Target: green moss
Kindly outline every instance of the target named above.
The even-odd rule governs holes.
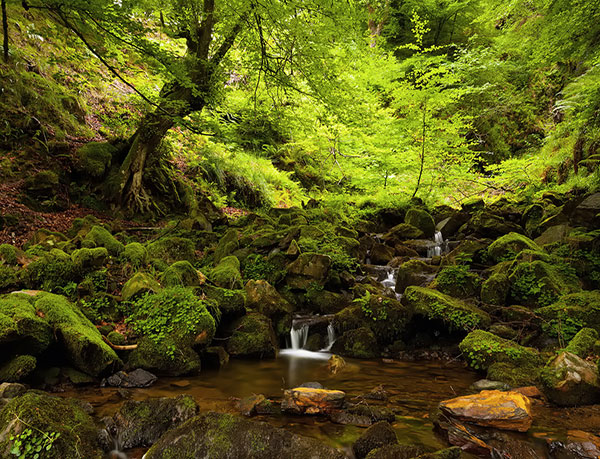
[[[43,458],[48,459],[79,458],[92,459],[102,459],[102,453],[97,441],[97,429],[91,416],[85,412],[80,403],[75,400],[49,396],[41,393],[29,392],[22,396],[12,399],[0,411],[0,430],[5,433],[0,441],[0,457],[11,457],[9,451],[12,446],[11,437],[19,434],[27,428],[32,428],[35,437],[43,434],[56,433],[60,434],[53,444],[50,450],[44,452]]]
[[[230,355],[235,356],[266,358],[272,358],[276,357],[277,351],[277,343],[270,319],[261,314],[257,313],[252,313],[243,317],[233,324],[233,333],[231,337],[227,342],[226,350]]]
[[[17,265],[18,261],[17,260],[17,249],[11,245],[7,244],[2,244],[0,247],[0,264],[11,265]]]
[[[503,261],[514,259],[520,252],[527,249],[535,251],[543,252],[543,249],[533,241],[525,236],[514,232],[511,232],[495,240],[488,248],[488,257],[496,263]]]
[[[107,339],[113,344],[118,345],[122,345],[126,344],[126,340],[125,336],[120,333],[115,331],[112,331],[108,334]]]
[[[201,368],[201,363],[200,358],[196,352],[188,346],[184,346],[177,342],[172,337],[165,337],[159,344],[148,337],[142,337],[137,342],[138,346],[135,350],[131,351],[127,360],[127,367],[131,369],[140,368],[157,373],[172,376],[176,376],[194,374],[199,372]],[[174,358],[174,349],[177,355]]]
[[[137,268],[144,266],[147,263],[148,255],[146,248],[141,244],[137,242],[133,242],[126,245],[122,254],[122,258],[127,261],[133,266]]]
[[[103,142],[90,142],[78,149],[77,154],[79,161],[79,168],[92,177],[99,178],[105,175],[111,164],[113,155],[116,153],[117,149],[111,144]]]
[[[484,281],[481,287],[481,300],[485,303],[498,306],[505,306],[510,285],[509,276],[505,273],[499,272],[491,275],[488,279]]]
[[[240,271],[240,263],[237,257],[233,256],[227,256],[221,260],[217,266],[210,272],[210,279],[219,287],[231,289],[238,289],[242,287],[242,277]]]
[[[77,271],[73,262],[70,256],[61,250],[57,249],[52,249],[49,253],[45,253],[43,256],[28,264],[26,268],[20,272],[21,278],[28,287],[34,289],[39,289],[47,291],[61,291],[62,287],[77,279]]]
[[[542,361],[537,350],[521,346],[515,342],[501,338],[491,333],[481,330],[477,330],[472,332],[460,343],[459,347],[465,359],[473,368],[481,370],[486,370],[493,364],[499,362],[509,364],[513,367],[527,368],[531,369],[541,367]]]
[[[334,344],[333,351],[344,356],[366,359],[377,357],[379,353],[378,349],[379,349],[375,335],[369,328],[362,327],[352,330],[346,331],[342,336],[338,338]]]
[[[423,232],[426,237],[433,237],[435,232],[435,223],[433,219],[429,213],[424,210],[417,208],[412,207],[408,210],[405,216],[405,223],[413,226],[419,229]]]
[[[0,382],[17,382],[27,377],[36,367],[37,363],[37,359],[30,355],[20,355],[14,357],[0,366]]]
[[[51,329],[46,320],[38,315],[33,305],[25,298],[19,295],[12,294],[4,297],[0,298],[0,348],[5,355],[9,353],[38,354],[46,350],[53,340],[53,334]]]
[[[584,359],[593,353],[595,345],[599,337],[599,333],[595,329],[587,328],[582,328],[571,340],[565,350],[574,354]]]
[[[200,274],[189,261],[179,261],[174,263],[166,270],[165,270],[160,279],[162,285],[166,287],[186,287],[199,286],[201,283],[201,278]]]
[[[121,296],[125,301],[130,300],[147,292],[157,292],[160,290],[160,286],[156,280],[153,277],[146,273],[138,272],[125,283],[121,292]]]
[[[102,247],[106,248],[111,256],[117,257],[124,251],[124,245],[111,235],[109,231],[102,226],[94,225],[91,229],[85,236],[82,242],[82,246],[89,248]]]
[[[453,266],[448,266],[442,269],[437,275],[434,282],[434,287],[444,293],[453,297],[464,298],[475,297],[479,295],[481,284],[480,277],[469,271],[468,266],[458,265]]]
[[[526,366],[516,365],[505,362],[495,362],[490,365],[487,371],[486,378],[493,381],[501,381],[513,387],[520,387],[538,384],[542,368],[541,366]]]
[[[34,307],[43,314],[45,318],[52,327],[59,343],[64,347],[68,357],[77,368],[90,375],[97,376],[108,370],[120,365],[120,361],[116,354],[103,340],[101,335],[94,325],[87,319],[79,309],[62,296],[45,293],[41,293],[36,296]]]
[[[430,319],[442,320],[450,329],[467,331],[481,327],[488,327],[491,322],[489,315],[480,309],[468,303],[448,296],[436,290],[414,286],[410,286],[405,290],[404,297],[408,305],[413,308],[415,313],[423,315]]]
[[[163,237],[147,246],[148,257],[151,259],[156,258],[161,259],[170,264],[171,264],[177,261],[185,260],[193,263],[195,259],[195,245],[190,239],[178,237]]]
[[[103,266],[108,256],[107,248],[101,247],[91,249],[85,248],[76,250],[71,253],[71,259],[73,262],[74,266],[78,273],[84,273],[95,270]]]
[[[13,267],[9,266],[1,265],[0,263],[0,290],[6,289],[14,287],[18,284],[18,280],[17,271]]]
[[[202,288],[205,295],[216,303],[222,315],[230,318],[237,318],[243,316],[246,312],[245,304],[246,302],[245,290],[233,290],[216,287],[205,284]]]
[[[223,258],[230,255],[239,248],[238,239],[238,231],[234,228],[230,228],[225,234],[219,241],[215,250],[214,256],[213,258],[216,263],[220,262]]]
[[[550,336],[560,338],[564,341],[568,341],[574,337],[578,331],[585,327],[593,328],[600,333],[600,291],[589,291],[573,294],[565,295],[552,305],[540,308],[535,311],[544,321],[542,325],[544,332]]]

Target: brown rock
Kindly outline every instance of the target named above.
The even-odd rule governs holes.
[[[495,390],[491,391],[483,391],[477,394],[456,398],[441,402],[439,407],[443,413],[451,418],[487,427],[524,432],[528,430],[532,424],[531,403],[528,398],[517,392],[503,392]]]
[[[240,400],[238,406],[241,414],[247,416],[251,416],[256,414],[256,408],[262,403],[266,401],[266,397],[261,394],[257,395],[253,395]]]
[[[597,436],[587,432],[576,430],[572,430],[567,433],[567,441],[554,441],[550,443],[549,450],[553,457],[571,457],[581,459],[596,459],[600,457],[600,438]]]
[[[539,389],[535,386],[527,386],[525,387],[521,387],[513,389],[514,391],[519,393],[529,398],[538,399],[542,399],[543,395]]]
[[[346,361],[341,357],[337,355],[332,355],[328,361],[328,369],[330,373],[334,375],[345,368],[346,366]]]
[[[282,401],[282,410],[298,414],[326,414],[334,410],[340,409],[343,406],[345,398],[345,393],[337,390],[330,390],[301,387],[284,391],[284,398]]]

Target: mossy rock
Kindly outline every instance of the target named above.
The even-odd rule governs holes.
[[[573,337],[565,349],[565,351],[572,353],[584,359],[593,353],[597,342],[599,338],[599,334],[597,330],[590,328],[583,328]]]
[[[507,220],[503,217],[486,211],[483,211],[473,216],[470,221],[461,227],[460,234],[465,235],[471,234],[480,237],[484,237],[497,238],[502,236],[511,232],[519,233],[523,233],[524,231],[522,227],[516,223]]]
[[[484,281],[481,287],[481,300],[485,303],[498,306],[505,306],[510,286],[509,276],[505,273],[500,272],[491,275],[489,278]]]
[[[37,211],[51,211],[64,210],[67,206],[66,200],[60,198],[60,183],[58,174],[53,171],[42,171],[29,176],[23,183],[22,188],[24,193],[20,198],[21,202]]]
[[[510,298],[511,302],[532,307],[546,306],[555,302],[561,295],[578,292],[581,288],[578,279],[573,273],[562,270],[560,266],[537,260],[530,262],[517,262],[509,277],[511,285],[510,292]]]
[[[110,168],[113,156],[117,152],[117,148],[109,143],[103,142],[90,142],[79,148],[77,152],[78,163],[77,165],[78,169],[95,178],[102,178]]]
[[[305,297],[312,312],[324,314],[334,314],[339,312],[350,305],[352,297],[346,294],[333,292],[327,290],[315,289],[310,289],[306,292]]]
[[[277,290],[266,281],[262,280],[250,280],[245,284],[246,300],[246,306],[276,321],[291,314],[293,308],[291,304],[277,292]]]
[[[147,292],[158,292],[161,288],[157,281],[150,275],[142,272],[138,272],[124,284],[121,293],[122,300],[130,300]]]
[[[96,225],[100,226],[102,223],[98,218],[90,214],[85,216],[84,218],[78,218],[74,219],[72,225],[66,233],[68,237],[73,238],[83,239],[87,233],[91,230],[92,227]]]
[[[185,260],[193,263],[195,259],[195,245],[192,240],[186,238],[176,237],[164,237],[146,246],[149,259],[157,258],[171,264],[177,261]]]
[[[491,323],[490,316],[484,311],[470,304],[458,299],[454,298],[433,289],[411,286],[405,290],[404,297],[407,304],[413,309],[415,314],[418,314],[432,320],[441,320],[451,330],[461,330],[468,331],[474,328],[487,328]]]
[[[306,289],[315,283],[323,285],[327,277],[332,261],[329,256],[309,252],[303,253],[294,261],[287,266],[287,271],[286,284],[292,288]]]
[[[193,375],[198,373],[201,368],[201,361],[199,356],[190,346],[183,346],[170,337],[166,337],[162,342],[158,343],[148,337],[143,337],[137,341],[138,347],[129,354],[127,361],[127,368],[132,369],[141,368],[156,373],[170,376]],[[171,357],[172,349],[176,349],[176,357]]]
[[[37,355],[46,350],[53,340],[53,333],[51,328],[45,319],[39,316],[35,308],[30,302],[27,297],[20,295],[13,294],[0,298],[0,347],[3,355],[10,355],[14,353],[31,354]]]
[[[34,289],[39,289],[49,291],[56,291],[78,278],[77,271],[73,262],[70,256],[61,250],[57,249],[53,249],[41,257],[28,264],[25,269],[20,272],[19,275],[27,287]]]
[[[409,209],[406,213],[405,218],[405,223],[412,226],[417,228],[423,232],[425,237],[432,238],[435,233],[435,222],[432,216],[425,210],[413,207]]]
[[[133,242],[126,245],[122,254],[121,257],[128,262],[134,267],[138,268],[146,265],[148,258],[148,254],[146,248],[141,244],[137,242]]]
[[[98,443],[98,431],[93,419],[77,400],[51,396],[36,392],[29,392],[22,396],[11,399],[0,411],[0,431],[4,432],[0,439],[0,457],[11,457],[10,451],[13,445],[11,437],[19,435],[27,429],[33,430],[33,439],[40,438],[41,432],[59,434],[49,450],[44,452],[43,457],[49,459],[79,458],[94,459],[101,459],[104,455]]]
[[[183,287],[191,287],[200,286],[205,281],[205,277],[188,261],[179,261],[172,264],[168,269],[164,271],[160,278],[161,284],[166,287],[174,287],[178,286]]]
[[[113,236],[111,234],[108,230],[103,227],[95,224],[85,236],[82,242],[82,247],[92,248],[103,247],[107,249],[108,253],[112,256],[118,257],[124,251],[124,245]]]
[[[25,378],[35,370],[37,364],[37,360],[34,356],[28,355],[19,355],[12,358],[0,366],[0,382],[19,382]]]
[[[562,352],[547,363],[541,373],[541,382],[542,390],[550,401],[560,406],[576,406],[596,404],[600,402],[600,379],[597,365],[587,361],[570,352]]]
[[[96,270],[104,265],[105,262],[108,257],[108,252],[106,248],[103,247],[93,248],[94,249],[84,248],[76,250],[71,253],[71,259],[77,272],[81,274]]]
[[[3,290],[16,287],[19,283],[18,271],[12,266],[7,266],[0,264],[0,290]]]
[[[600,333],[600,291],[586,291],[562,296],[559,300],[551,305],[536,309],[534,312],[544,320],[543,329],[547,335],[554,337],[562,337],[563,340],[567,341],[573,338],[575,334],[585,327],[593,328]]]
[[[0,265],[4,264],[7,265],[18,265],[18,250],[10,244],[2,244],[0,247]]]
[[[122,345],[126,344],[127,340],[125,336],[124,335],[120,333],[115,331],[112,331],[108,333],[107,338],[112,344],[117,345]]]
[[[458,246],[449,253],[443,257],[442,265],[455,265],[463,263],[469,264],[474,261],[481,261],[482,255],[487,254],[486,250],[490,241],[485,239],[467,239],[460,242]]]
[[[512,232],[499,238],[488,247],[488,255],[490,259],[497,263],[503,261],[514,259],[520,252],[527,249],[535,251],[544,251],[541,247],[533,241],[525,236],[514,232]]]
[[[60,245],[68,241],[68,238],[63,234],[59,232],[55,232],[45,229],[39,229],[33,234],[24,247],[28,250],[34,246],[40,246],[47,250],[55,248],[60,248]]]
[[[210,276],[211,281],[221,288],[234,289],[238,289],[242,288],[242,277],[240,271],[240,263],[237,257],[233,256],[227,256],[221,260],[217,266],[210,272]]]
[[[506,362],[496,362],[491,364],[487,370],[486,379],[493,381],[500,381],[512,387],[520,387],[538,384],[542,367],[521,366]]]
[[[256,313],[250,313],[234,323],[232,327],[233,331],[232,335],[227,342],[226,349],[229,354],[234,357],[261,358],[275,358],[278,350],[277,341],[270,319],[262,314]]]
[[[446,266],[440,270],[435,279],[432,287],[437,289],[443,293],[456,298],[470,298],[479,296],[481,288],[481,280],[477,274],[470,272],[466,266]]]
[[[398,242],[406,240],[410,240],[421,239],[425,237],[425,233],[420,229],[414,226],[407,223],[402,223],[395,226],[388,231],[382,238],[385,241],[393,245]]]
[[[378,357],[379,353],[379,348],[376,337],[372,330],[365,327],[349,330],[343,333],[335,342],[332,349],[332,352],[345,356],[354,358],[367,359]]]
[[[518,378],[521,383],[535,383],[543,363],[538,351],[533,348],[524,347],[512,341],[501,338],[491,333],[481,330],[474,330],[460,343],[459,347],[465,359],[470,366],[479,370],[488,370],[495,364],[505,364],[501,366],[496,365],[492,370],[493,378],[488,374],[488,379],[499,380],[513,385]]]
[[[46,320],[53,328],[57,341],[64,349],[69,359],[76,368],[92,376],[99,376],[105,372],[114,370],[122,364],[115,352],[104,342],[101,335],[97,329],[83,314],[78,308],[62,296],[46,293],[40,293],[35,298],[34,308],[41,312]]]
[[[222,316],[221,323],[227,323],[239,318],[246,314],[245,301],[246,303],[245,290],[235,290],[225,289],[205,284],[202,287],[204,294],[210,299],[216,302]]]
[[[219,241],[215,250],[213,260],[214,258],[215,263],[219,263],[223,258],[230,255],[239,248],[238,237],[238,231],[234,228],[230,228],[225,234]]]

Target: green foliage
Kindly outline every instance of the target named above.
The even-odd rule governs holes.
[[[287,272],[286,269],[268,260],[268,258],[258,254],[251,254],[244,260],[242,272],[243,270],[244,279],[264,280],[268,281],[271,285],[275,285],[284,278]]]
[[[57,432],[46,432],[40,431],[34,428],[27,428],[17,435],[10,436],[10,439],[13,443],[10,454],[20,459],[37,459],[45,457],[45,454],[51,450],[54,443],[61,434]],[[35,433],[33,429],[37,430]]]

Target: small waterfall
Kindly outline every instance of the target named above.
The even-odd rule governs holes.
[[[326,352],[330,351],[336,339],[335,331],[332,323],[330,323],[327,328],[328,342],[327,346],[323,349],[321,350],[325,352]]]
[[[447,241],[444,241],[442,233],[440,231],[436,231],[434,237],[434,245],[428,249],[427,258],[431,258],[435,256],[440,256],[447,251],[447,247],[448,245]]]
[[[290,333],[291,344],[293,350],[298,350],[303,349],[306,344],[308,338],[308,334],[309,328],[308,324],[305,324],[300,327],[296,329],[292,326]]]
[[[396,284],[395,274],[395,270],[392,268],[387,272],[387,276],[386,279],[382,280],[381,283],[385,288],[389,288],[394,289]]]

